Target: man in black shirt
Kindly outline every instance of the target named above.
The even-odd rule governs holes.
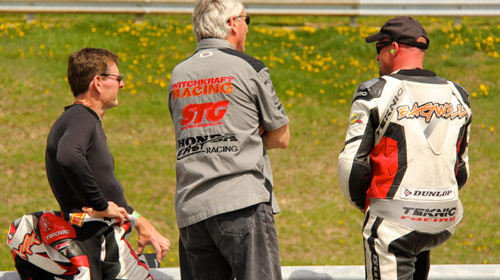
[[[118,105],[118,91],[125,85],[118,69],[118,57],[111,52],[103,49],[86,48],[70,55],[68,62],[68,80],[75,99],[74,104],[65,108],[64,112],[53,125],[48,136],[46,154],[46,170],[49,183],[62,211],[68,213],[83,212],[97,218],[117,218],[121,225],[129,218],[129,214],[137,218],[135,227],[138,231],[138,246],[137,253],[141,253],[146,245],[152,245],[155,249],[158,263],[169,251],[170,241],[161,235],[144,217],[139,215],[126,201],[123,188],[114,174],[114,160],[107,146],[106,137],[101,124],[101,119],[107,110]],[[107,235],[113,234],[113,229],[100,223],[95,225],[85,225],[81,228],[77,228],[77,239],[88,255],[91,268],[92,279],[144,279],[149,276],[136,268],[130,269],[131,264],[125,265],[118,263],[124,259],[135,260],[129,256],[136,255],[130,250],[123,250],[127,245],[125,239],[111,238]],[[116,240],[115,249],[119,250],[118,254],[108,254],[103,258],[100,247],[105,245],[105,251],[110,248],[110,240]],[[133,267],[144,267],[137,261]],[[122,256],[123,251],[127,251],[127,256]]]

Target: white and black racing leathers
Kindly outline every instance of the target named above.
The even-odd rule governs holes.
[[[403,70],[368,81],[359,86],[353,98],[345,146],[339,157],[339,182],[347,200],[365,213],[363,231],[367,279],[410,279],[422,272],[415,264],[419,255],[424,256],[423,275],[428,273],[428,251],[450,238],[463,215],[463,210],[459,197],[459,191],[466,181],[469,173],[467,148],[471,119],[471,112],[467,92],[457,84],[446,80],[426,69]]]
[[[153,279],[146,264],[138,258],[135,252],[125,238],[131,231],[135,223],[135,218],[130,216],[131,220],[120,226],[115,219],[106,219],[93,218],[83,213],[75,213],[69,214],[56,211],[40,211],[24,215],[11,224],[8,234],[7,243],[10,248],[21,280],[46,280],[61,279],[84,280],[115,279],[144,279],[149,280]],[[101,269],[96,273],[91,269]],[[92,256],[98,255],[97,259]],[[92,238],[85,235],[92,235]]]

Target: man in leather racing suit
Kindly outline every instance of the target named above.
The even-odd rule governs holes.
[[[396,17],[385,23],[378,33],[366,38],[367,43],[376,42],[381,77],[362,83],[354,94],[345,146],[339,157],[339,182],[347,200],[365,213],[363,231],[366,279],[426,279],[430,268],[429,251],[449,239],[463,215],[463,209],[459,199],[459,191],[468,179],[468,138],[471,120],[471,113],[467,91],[457,84],[446,80],[423,68],[423,59],[430,42],[427,34],[418,21],[409,17]]]

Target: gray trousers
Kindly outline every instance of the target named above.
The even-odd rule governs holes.
[[[250,207],[212,217],[196,224],[180,229],[180,244],[179,248],[181,276],[183,280],[231,280],[235,278],[239,280],[282,280],[277,234],[274,225],[274,220],[271,206],[267,203],[262,203]]]

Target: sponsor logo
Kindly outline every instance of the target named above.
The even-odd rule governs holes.
[[[178,140],[177,151],[177,159],[179,160],[192,155],[200,153],[224,153],[231,152],[233,153],[239,151],[239,146],[233,144],[238,141],[234,133],[227,133],[223,135],[218,134],[190,137]],[[214,147],[208,146],[208,144],[215,143],[221,143],[221,142],[227,145],[218,145]]]
[[[396,94],[395,95],[389,108],[383,117],[379,127],[377,131],[376,132],[377,135],[380,135],[381,132],[384,128],[389,118],[394,110],[394,106],[398,103],[400,98],[403,93],[403,88],[400,88]]]
[[[216,126],[222,124],[221,120],[223,119],[226,113],[228,106],[230,102],[225,100],[211,103],[191,104],[184,107],[182,114],[183,118],[181,121],[181,130],[190,129],[188,128],[199,127]],[[209,122],[203,123],[204,120]]]
[[[440,104],[438,103],[429,102],[422,105],[417,104],[419,103],[414,103],[412,107],[406,105],[397,107],[398,115],[398,120],[409,119],[424,118],[428,124],[434,117],[439,118],[448,119],[452,120],[457,118],[461,119],[468,116],[466,109],[462,105],[458,105],[455,107],[449,103]]]
[[[404,211],[403,215],[401,217],[402,220],[407,220],[423,222],[432,222],[437,223],[455,221],[457,208],[456,207],[448,208],[433,208],[429,209],[427,208],[423,208],[403,207]]]
[[[372,266],[373,279],[375,280],[379,280],[380,278],[380,273],[379,275],[380,270],[379,266],[380,266],[379,262],[379,258],[378,256],[374,250],[371,251],[372,257]]]
[[[79,227],[82,227],[84,221],[85,213],[75,213],[71,215],[69,222],[73,225],[75,225]]]
[[[35,232],[31,232],[30,234],[25,234],[23,241],[19,246],[18,248],[14,248],[12,249],[16,254],[20,256],[24,259],[26,260],[28,259],[28,255],[33,255],[32,249],[31,248],[35,245],[39,245],[43,243],[38,239],[37,238]]]
[[[411,195],[412,193],[410,190],[406,189],[405,189],[404,193],[405,197],[407,197]]]
[[[355,99],[359,97],[364,97],[368,96],[368,91],[366,90],[359,90],[354,94],[353,99]]]
[[[453,194],[453,190],[436,191],[424,190],[410,190],[407,188],[405,188],[404,195],[406,197],[413,197],[432,198],[439,198],[451,196]]]
[[[46,236],[45,239],[48,242],[46,243],[50,243],[49,240],[55,237],[57,237],[61,235],[69,235],[70,233],[70,231],[68,230],[59,230],[61,231],[57,231]]]
[[[359,113],[356,112],[352,114],[350,118],[350,124],[357,124],[355,123],[361,124],[363,123],[362,118],[364,117],[364,113],[363,112],[359,112]]]
[[[174,100],[204,95],[218,94],[222,93],[227,94],[233,93],[234,89],[232,83],[234,77],[218,77],[214,78],[210,78],[188,81],[184,81],[173,84],[172,91],[172,96]]]
[[[203,58],[212,56],[214,54],[211,52],[208,51],[200,53],[199,57],[202,57]]]

